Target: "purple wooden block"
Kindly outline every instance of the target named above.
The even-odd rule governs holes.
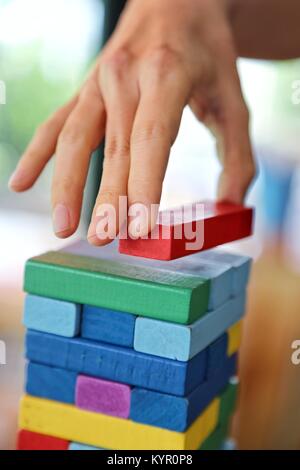
[[[79,375],[76,382],[75,403],[77,407],[90,411],[124,418],[128,418],[130,413],[131,388],[127,385],[91,377]]]

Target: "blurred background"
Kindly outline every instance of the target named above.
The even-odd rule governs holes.
[[[300,61],[290,61],[283,63],[270,63],[241,60],[239,64],[244,92],[252,114],[252,136],[260,174],[249,194],[248,203],[256,207],[255,235],[250,239],[229,247],[254,257],[255,261],[249,290],[248,313],[245,321],[240,366],[241,390],[238,409],[231,430],[241,449],[300,449],[300,368],[291,363],[291,343],[300,337],[300,156],[299,148],[300,106],[292,98],[294,84],[300,77]],[[0,105],[0,339],[6,343],[7,365],[0,365],[0,449],[14,449],[17,424],[18,402],[23,385],[22,277],[26,259],[43,251],[60,247],[64,244],[52,235],[50,212],[51,163],[33,189],[22,195],[11,194],[7,188],[8,179],[37,125],[73,94],[84,78],[100,47],[104,24],[104,8],[102,0],[0,0],[0,81],[6,85],[6,103]],[[195,119],[190,111],[185,110],[179,135],[172,152],[164,186],[162,207],[214,197],[219,168],[213,139]],[[80,237],[80,231],[73,238]]]

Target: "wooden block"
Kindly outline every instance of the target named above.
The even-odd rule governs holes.
[[[228,426],[222,426],[218,425],[216,429],[213,432],[204,442],[200,447],[199,450],[208,451],[217,450],[221,450],[224,442],[228,434]]]
[[[102,448],[87,445],[75,442],[71,442],[69,445],[68,450],[79,451],[99,451],[104,449],[100,449]]]
[[[236,367],[237,357],[235,355],[223,362],[223,367],[215,374],[198,387],[190,394],[186,397],[178,397],[138,388],[133,388],[131,396],[131,404],[130,419],[141,423],[181,432],[185,431],[198,417],[214,398],[220,394],[227,385],[230,379],[236,372]]]
[[[75,390],[77,377],[77,373],[66,369],[42,365],[30,361],[27,366],[26,381],[26,392],[31,395],[54,400],[66,403],[75,403]]]
[[[200,447],[200,450],[220,450],[223,446],[224,441],[227,437],[231,418],[234,411],[235,406],[237,397],[238,387],[238,380],[234,377],[229,383],[225,389],[220,397],[221,402],[220,407],[219,421],[217,427],[213,432],[203,443]]]
[[[75,404],[80,408],[90,411],[101,413],[122,418],[128,418],[130,413],[131,392],[131,388],[127,385],[86,376],[78,376],[76,386]]]
[[[17,450],[68,450],[69,446],[69,441],[55,437],[33,432],[23,429],[18,432],[17,446]]]
[[[38,362],[55,367],[59,367],[83,374],[128,384],[181,396],[188,394],[200,384],[205,378],[207,363],[207,350],[202,351],[188,362],[174,361],[141,353],[128,348],[75,338],[70,339],[29,330],[26,337],[26,356],[30,361]]]
[[[233,282],[231,291],[231,295],[234,296],[239,295],[243,291],[244,291],[248,283],[250,275],[252,262],[251,258],[243,255],[232,253],[217,249],[218,250],[210,250],[196,255],[195,258],[197,257],[200,261],[206,261],[215,262],[220,265],[221,264],[228,267],[229,265],[233,270]]]
[[[209,294],[208,309],[209,311],[213,310],[221,305],[229,299],[231,295],[233,282],[233,270],[231,266],[203,260],[199,261],[196,256],[192,255],[185,259],[179,259],[168,262],[164,262],[155,260],[151,260],[153,264],[158,264],[163,266],[163,269],[180,274],[185,275],[187,274],[197,276],[205,280],[209,281]],[[146,261],[146,265],[149,261],[149,260]]]
[[[186,430],[208,405],[225,387],[230,379],[236,372],[236,355],[220,361],[210,376],[190,394],[185,397],[178,397],[138,388],[132,388],[127,385],[86,376],[78,376],[75,388],[76,373],[61,369],[29,363],[26,390],[30,395],[66,403],[75,403],[78,407],[86,410],[126,418],[130,417],[134,421],[180,432]]]
[[[112,261],[97,259],[60,252],[50,252],[43,255],[33,258],[26,263],[25,278],[25,291],[37,295],[107,308],[178,323],[190,323],[201,317],[208,310],[209,282],[197,276],[167,271],[162,269],[138,266]]]
[[[242,335],[242,321],[239,321],[239,322],[235,324],[228,329],[228,340],[227,355],[229,356],[235,353],[240,347]]]
[[[136,320],[134,336],[134,349],[141,352],[167,358],[183,361],[187,361],[196,355],[210,344],[231,326],[241,318],[245,310],[245,291],[239,297],[233,298],[228,301],[223,305],[195,322],[189,325],[180,325],[173,323],[139,317]]]
[[[159,222],[153,232],[156,238],[146,237],[148,238],[131,239],[129,236],[125,239],[121,239],[119,245],[120,252],[130,255],[165,260],[171,260],[211,248],[249,236],[252,232],[252,225],[253,209],[229,203],[219,203],[207,201],[203,201],[204,207],[204,218],[197,218],[196,209],[196,203],[190,206],[191,212],[187,218],[182,218],[184,207],[177,208],[160,214]],[[198,234],[202,229],[204,237],[203,243],[198,244],[192,248],[186,245],[195,241],[197,236],[190,238],[189,234],[193,233]],[[164,220],[172,219],[168,226],[169,230],[168,236],[166,236],[166,225],[164,225]],[[182,233],[181,238],[176,234]]]
[[[208,352],[207,357],[206,378],[210,378],[219,373],[222,368],[227,357],[228,341],[228,335],[229,334],[225,333],[208,346],[207,350]]]
[[[135,326],[136,316],[123,312],[86,305],[84,305],[82,311],[81,337],[88,339],[105,342],[122,346],[133,347],[134,332]]]
[[[224,391],[221,397],[220,409],[219,420],[220,425],[227,423],[234,411],[236,405],[238,394],[238,387],[239,383],[237,377],[233,377]]]
[[[212,310],[226,301],[231,295],[233,280],[234,269],[228,264],[202,259],[200,263],[197,255],[192,255],[184,259],[179,259],[166,262],[165,261],[144,259],[140,258],[134,258],[118,253],[116,243],[100,248],[91,247],[86,241],[81,241],[64,248],[64,252],[101,259],[109,261],[119,262],[147,269],[151,268],[166,272],[171,272],[184,275],[191,275],[199,277],[210,282],[208,310]]]
[[[67,302],[34,295],[27,295],[25,300],[24,319],[24,325],[29,329],[50,333],[67,337],[73,337],[79,334],[80,326],[80,317],[81,309],[80,305],[71,302]]]
[[[220,399],[214,399],[201,415],[186,432],[180,433],[138,423],[128,420],[97,413],[93,413],[79,409],[74,406],[28,396],[22,398],[19,419],[21,428],[34,432],[40,432],[71,441],[79,442],[89,445],[108,449],[149,450],[196,450],[217,426],[219,411]]]

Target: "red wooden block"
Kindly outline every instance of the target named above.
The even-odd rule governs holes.
[[[17,450],[68,450],[69,442],[65,440],[58,438],[24,430],[20,430],[18,434],[17,445]]]
[[[159,222],[148,237],[133,239],[128,236],[124,239],[120,238],[119,247],[120,253],[136,256],[161,260],[171,260],[185,256],[250,236],[252,232],[253,209],[231,203],[203,201],[189,206],[184,206],[171,210],[161,212],[159,216]]]

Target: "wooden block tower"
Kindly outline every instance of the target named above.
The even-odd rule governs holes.
[[[61,251],[46,253],[27,261],[25,273],[25,290],[27,294],[25,304],[24,323],[27,328],[26,343],[27,364],[25,394],[21,402],[18,443],[18,448],[25,450],[86,450],[90,449],[173,450],[219,449],[226,437],[237,394],[237,355],[240,343],[242,317],[245,311],[245,300],[251,262],[250,258],[217,250],[211,250],[170,261],[146,260],[118,253],[116,244],[96,249],[82,240]],[[249,225],[249,210],[239,211],[240,217],[248,218],[245,223]],[[249,234],[244,231],[236,234],[235,239]],[[135,255],[139,254],[137,245],[131,248]],[[239,230],[243,224],[235,222]],[[231,239],[235,230],[231,227]]]

